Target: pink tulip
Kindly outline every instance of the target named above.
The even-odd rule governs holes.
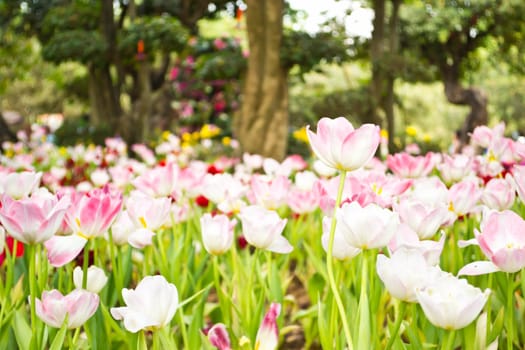
[[[468,156],[463,154],[459,154],[451,156],[444,154],[443,157],[443,161],[436,166],[439,171],[442,178],[445,183],[449,184],[457,182],[472,174],[473,174],[473,162],[472,158]]]
[[[376,204],[372,203],[363,207],[355,201],[350,203],[345,203],[340,209],[336,211],[337,225],[341,226],[340,231],[347,243],[355,248],[366,249],[371,249],[385,247],[390,241],[397,230],[400,222],[398,214],[388,209],[382,208]]]
[[[255,346],[255,350],[275,350],[278,345],[279,336],[279,332],[276,320],[280,313],[281,309],[281,305],[278,303],[272,303],[261,324],[257,333]]]
[[[255,201],[255,204],[262,206],[268,209],[277,209],[285,204],[290,186],[290,180],[283,176],[278,176],[273,179],[259,175],[253,175],[251,183],[251,187]]]
[[[511,182],[510,178],[505,179],[495,178],[489,181],[486,185],[481,198],[483,203],[491,209],[500,210],[510,209],[513,205],[515,200],[515,190]]]
[[[476,181],[472,179],[467,179],[453,185],[449,191],[449,199],[450,203],[449,210],[453,212],[456,216],[463,216],[476,211],[478,207],[478,203],[481,197],[481,191]]]
[[[412,156],[407,153],[398,153],[394,155],[388,155],[386,161],[389,168],[393,173],[400,177],[405,178],[415,178],[427,176],[432,170],[434,166],[434,159],[432,153],[428,153],[424,156]]]
[[[525,203],[525,166],[523,165],[519,166],[515,165],[512,169],[512,178],[513,182],[512,182],[515,188],[522,203]]]
[[[87,193],[83,194],[76,194],[73,200],[73,204],[66,214],[66,219],[68,224],[75,234],[88,239],[101,236],[105,233],[121,210],[122,206],[122,193],[118,191],[111,191],[109,186],[105,186],[101,189],[94,189]]]
[[[178,167],[174,163],[170,163],[164,166],[158,166],[149,170],[132,181],[132,184],[139,190],[152,197],[168,197],[174,192],[179,171]]]
[[[458,274],[463,275],[478,275],[498,271],[502,271],[511,273],[519,271],[525,267],[525,221],[519,215],[512,211],[508,210],[501,212],[486,210],[483,214],[482,220],[480,224],[480,231],[475,229],[475,239],[465,242],[461,242],[461,245],[478,244],[485,255],[491,261],[480,261],[471,263],[463,267]]]
[[[169,324],[174,316],[179,305],[178,292],[176,286],[170,283],[162,276],[157,275],[155,276],[147,276],[141,280],[135,289],[122,289],[122,296],[127,306],[123,307],[115,307],[111,308],[111,315],[117,320],[123,320],[125,328],[130,332],[135,333],[143,329],[159,329]]]
[[[315,155],[327,165],[335,169],[351,171],[359,168],[366,164],[374,155],[378,147],[380,139],[380,130],[378,126],[370,124],[365,124],[355,130],[353,126],[345,117],[339,117],[334,119],[326,118],[320,119],[317,125],[317,133],[312,132],[307,126],[307,133],[310,144]]]
[[[293,249],[289,242],[281,235],[287,222],[287,219],[281,219],[275,211],[269,210],[259,206],[247,206],[241,210],[239,216],[241,220],[243,234],[248,243],[258,248],[265,249],[273,252],[285,254],[290,253]]]
[[[141,248],[151,244],[152,238],[155,234],[154,231],[162,227],[166,222],[168,220],[171,208],[171,201],[168,197],[160,198],[154,198],[134,190],[131,194],[126,203],[127,210],[130,220],[134,223],[136,230],[132,232],[128,238],[129,243],[134,247]]]
[[[64,297],[58,290],[44,291],[41,300],[36,299],[35,303],[36,313],[40,319],[41,319],[48,325],[55,328],[61,328],[67,316],[67,328],[71,329],[80,327],[95,313],[99,305],[99,298],[97,294],[84,290],[76,289]]]
[[[107,185],[100,189],[95,189],[83,194],[77,193],[74,195],[73,204],[66,214],[66,220],[69,226],[73,230],[73,234],[68,236],[54,236],[44,244],[48,252],[48,259],[51,265],[57,267],[65,265],[74,259],[82,250],[89,239],[95,238],[104,235],[122,208],[122,193],[111,191]]]
[[[219,323],[213,326],[208,332],[207,336],[211,344],[219,350],[231,350],[231,344],[229,336],[225,324]]]
[[[314,211],[319,208],[320,198],[320,191],[317,185],[315,188],[309,191],[305,191],[297,189],[292,189],[288,194],[287,203],[294,213],[301,214],[309,213]]]
[[[236,224],[236,220],[230,220],[226,215],[217,215],[212,217],[208,212],[201,217],[200,222],[201,227],[203,244],[207,252],[213,255],[219,255],[224,253],[232,246],[234,232],[233,231]]]
[[[39,186],[42,177],[42,173],[37,173],[29,171],[22,172],[16,172],[8,174],[0,180],[0,194],[3,193],[9,196],[14,199],[21,199],[27,197],[36,190]]]
[[[394,205],[394,210],[399,214],[401,221],[407,224],[411,229],[415,231],[422,240],[431,238],[436,234],[440,227],[450,219],[450,213],[445,204],[439,204],[435,205],[426,203],[420,200],[407,198],[405,199],[401,199],[399,203]]]
[[[389,243],[388,246],[391,255],[401,248],[407,248],[419,252],[425,259],[428,265],[434,266],[439,264],[442,251],[443,251],[445,240],[445,234],[442,230],[439,241],[427,240],[420,240],[416,232],[411,229],[407,224],[401,223],[398,228],[398,229],[393,238]]]
[[[44,192],[34,193],[31,197],[18,200],[14,200],[7,195],[3,196],[1,201],[0,220],[5,229],[13,238],[26,244],[33,244],[42,243],[50,239],[59,229],[70,203],[69,197],[63,197],[60,199],[53,195]]]

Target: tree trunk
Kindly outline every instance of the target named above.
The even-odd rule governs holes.
[[[133,103],[130,114],[128,126],[128,130],[126,134],[126,140],[131,143],[146,141],[150,135],[150,120],[152,113],[152,92],[150,80],[150,71],[148,62],[145,60],[138,63],[137,79],[136,82],[138,89],[138,98]]]
[[[382,61],[385,49],[385,4],[386,0],[373,0],[374,19],[373,20],[373,29],[370,47],[370,57],[372,68],[372,77],[370,85],[370,102],[371,106],[370,110],[371,114],[368,121],[372,123],[380,125],[381,123],[380,109],[384,95],[385,72],[384,65]]]
[[[248,59],[248,65],[244,84],[242,106],[234,121],[235,136],[239,141],[244,152],[256,153],[279,160],[284,159],[286,152],[288,128],[288,97],[287,72],[280,64],[280,50],[282,38],[282,22],[283,0],[247,0],[247,28],[250,52]]]
[[[1,112],[0,113],[0,150],[2,150],[3,149],[2,144],[3,146],[3,142],[7,141],[16,142],[16,135],[10,129]]]
[[[445,94],[448,101],[453,104],[469,106],[471,109],[464,122],[460,132],[460,143],[461,147],[468,144],[468,135],[473,131],[475,127],[482,125],[486,125],[488,121],[488,113],[487,109],[488,99],[485,93],[481,90],[475,87],[464,88],[459,81],[459,70],[456,66],[442,65],[441,71],[443,78]]]
[[[91,109],[91,113],[90,120],[93,124],[98,126],[102,125],[106,125],[110,127],[115,131],[118,126],[118,122],[120,114],[120,104],[114,90],[108,66],[101,67],[92,65],[89,68],[89,93]]]
[[[396,58],[398,54],[399,40],[399,35],[398,31],[399,23],[399,9],[401,4],[401,0],[392,0],[392,12],[389,21],[389,61],[385,84],[385,94],[383,102],[383,108],[385,113],[388,135],[388,148],[390,151],[394,150],[395,122],[395,113],[394,109],[395,103],[395,92],[396,66],[398,66],[391,61]]]

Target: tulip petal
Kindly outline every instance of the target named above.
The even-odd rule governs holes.
[[[293,249],[293,247],[289,242],[287,239],[282,236],[277,236],[272,242],[266,249],[273,252],[277,253],[286,254],[290,253]]]
[[[87,243],[87,239],[84,238],[77,235],[72,235],[68,236],[55,236],[50,239],[44,243],[45,246],[48,251],[48,259],[51,265],[55,267],[60,267],[72,261],[82,250]]]
[[[478,261],[466,265],[458,272],[458,276],[464,275],[473,276],[485,274],[500,271],[500,269],[490,261]]]

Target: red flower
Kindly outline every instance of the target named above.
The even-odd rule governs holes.
[[[200,207],[207,208],[209,204],[209,200],[204,196],[200,195],[195,199],[196,202]]]
[[[11,253],[13,253],[14,249],[14,244],[15,240],[10,236],[6,236],[6,245],[10,252]],[[24,252],[24,246],[22,242],[17,241],[16,253],[16,257],[20,257],[23,256]],[[0,266],[3,265],[4,259],[5,261],[6,256],[5,249],[0,255]]]

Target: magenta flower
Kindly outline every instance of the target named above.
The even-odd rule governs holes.
[[[485,255],[491,261],[480,261],[471,263],[465,266],[459,271],[458,275],[477,275],[489,273],[497,271],[502,271],[511,273],[519,271],[525,267],[525,221],[519,215],[512,211],[508,210],[501,212],[487,210],[483,213],[483,217],[480,226],[480,231],[476,230],[474,231],[476,238],[465,242],[460,242],[461,245],[478,244]]]
[[[279,332],[276,320],[280,313],[281,309],[281,305],[278,303],[272,303],[261,324],[257,333],[255,346],[255,350],[275,350],[278,345],[279,336]]]
[[[327,165],[335,169],[351,171],[359,168],[366,164],[374,155],[378,147],[380,139],[380,130],[378,126],[370,124],[365,124],[355,130],[353,126],[345,117],[340,117],[335,119],[325,118],[320,119],[317,125],[317,133],[310,131],[308,125],[307,132],[309,142],[315,155]]]
[[[0,217],[0,221],[9,235],[17,240],[26,244],[33,244],[42,243],[50,239],[57,232],[60,227],[67,210],[70,205],[70,200],[67,196],[60,199],[46,191],[42,191],[34,194],[30,197],[18,200],[14,200],[7,195],[3,196],[1,202]]]
[[[99,305],[99,298],[97,294],[85,290],[77,289],[64,296],[57,290],[46,291],[42,293],[42,300],[36,299],[35,303],[36,313],[40,319],[41,319],[48,325],[55,328],[61,328],[67,315],[67,324],[69,329],[81,327],[95,313]]]
[[[207,336],[211,344],[219,350],[231,350],[231,344],[229,336],[225,324],[219,323],[213,326],[208,332]]]

